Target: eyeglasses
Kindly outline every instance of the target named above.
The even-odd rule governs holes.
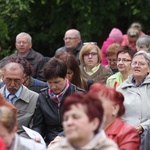
[[[117,60],[115,59],[108,59],[107,57],[107,61],[110,62],[117,62]]]
[[[20,41],[15,42],[20,45],[22,43],[24,45],[30,42]]]
[[[98,53],[96,52],[92,52],[90,53],[85,53],[84,55],[85,57],[89,57],[90,55],[94,57],[95,55],[96,57]]]
[[[84,42],[83,45],[92,44],[93,45],[97,45],[97,42]]]
[[[122,61],[123,63],[131,61],[132,60],[126,59],[117,59],[117,63],[118,62]]]
[[[136,66],[136,65],[140,66],[149,65],[147,63],[141,62],[132,62],[131,64],[132,66]]]
[[[68,40],[74,40],[78,38],[76,37],[72,38],[74,37],[67,37],[62,39],[65,41]]]

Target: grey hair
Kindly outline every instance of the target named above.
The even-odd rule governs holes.
[[[19,33],[16,37],[16,42],[19,37],[24,37],[24,36],[28,38],[28,42],[31,43],[32,43],[32,38],[28,33],[23,32]]]
[[[148,50],[150,47],[150,37],[147,35],[143,35],[139,37],[136,43],[136,47],[137,45],[139,47],[144,45],[144,47],[145,45]]]
[[[139,51],[136,53],[135,54],[133,57],[134,58],[136,56],[142,55],[148,63],[148,66],[150,66],[150,53],[149,53],[145,51],[141,50],[142,51]]]

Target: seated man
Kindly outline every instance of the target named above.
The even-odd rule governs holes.
[[[72,53],[75,57],[79,64],[79,54],[80,50],[82,47],[83,46],[80,33],[78,30],[74,29],[69,29],[71,30],[67,30],[64,37],[64,46],[58,49],[57,49],[55,54],[61,51],[66,51]]]
[[[23,128],[22,129],[22,125],[27,126],[25,127],[30,127],[32,123],[32,119],[35,109],[38,96],[38,93],[32,91],[27,88],[22,84],[23,82],[24,70],[21,64],[12,62],[10,62],[4,66],[3,71],[2,78],[5,84],[0,90],[0,92],[8,102],[12,103],[15,107],[16,107],[18,115],[17,113],[18,128],[17,133],[21,135],[22,136],[27,137]]]
[[[62,122],[62,105],[66,96],[70,95],[76,92],[83,92],[85,91],[76,86],[70,83],[68,79],[66,77],[67,72],[67,68],[66,63],[59,59],[55,58],[51,58],[51,59],[46,65],[44,69],[44,75],[49,87],[42,91],[39,95],[33,120],[33,130],[37,131],[38,132],[44,137],[47,144],[49,144],[58,134],[59,133],[63,131]]]
[[[20,33],[16,36],[16,45],[15,43],[17,51],[17,52],[11,55],[12,56],[19,56],[23,57],[27,60],[28,60],[31,65],[33,68],[34,72],[33,77],[40,80],[44,81],[45,79],[43,77],[43,68],[46,62],[45,59],[45,57],[41,54],[37,52],[32,49],[32,38],[28,33],[22,32]]]

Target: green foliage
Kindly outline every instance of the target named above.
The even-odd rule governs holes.
[[[127,29],[132,22],[140,22],[144,28],[144,32],[148,34],[150,33],[149,22],[150,13],[149,12],[150,5],[150,1],[142,0],[114,0],[116,1],[108,0],[59,0],[42,0],[38,1],[34,0],[0,0],[1,19],[0,24],[0,28],[1,32],[0,35],[1,41],[0,45],[2,49],[6,49],[6,53],[3,55],[7,55],[13,52],[14,48],[15,38],[18,33],[23,31],[29,33],[33,38],[33,48],[41,53],[46,56],[53,56],[56,49],[63,45],[63,38],[65,31],[71,28],[77,28],[81,33],[83,41],[95,41],[101,46],[102,42],[106,39],[110,31],[113,27],[117,27],[121,29],[125,34]]]

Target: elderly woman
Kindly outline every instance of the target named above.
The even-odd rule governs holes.
[[[114,88],[110,88],[106,87],[106,85],[99,83],[94,83],[90,88],[89,93],[87,94],[92,94],[98,97],[99,99],[102,103],[104,110],[106,118],[106,120],[104,126],[105,132],[108,137],[115,141],[118,145],[120,150],[138,150],[140,141],[139,136],[135,128],[127,124],[123,121],[122,121],[120,117],[125,113],[125,108],[123,102],[124,102],[124,98],[122,94],[121,93],[116,91]]]
[[[117,54],[119,50],[120,44],[118,43],[114,43],[112,44],[108,47],[106,51],[106,55],[108,63],[108,65],[112,71],[113,73],[114,74],[118,72],[117,63]]]
[[[64,130],[66,137],[61,137],[61,140],[59,140],[55,143],[49,145],[49,150],[70,150],[77,149],[84,150],[82,149],[95,150],[109,150],[107,149],[114,150],[118,150],[117,145],[103,134],[101,126],[103,121],[103,110],[102,105],[98,98],[93,97],[91,93],[91,95],[86,95],[82,93],[76,93],[66,98],[63,105],[63,112],[62,110],[63,116],[63,124]]]
[[[149,102],[150,96],[150,73],[149,75],[150,69],[150,57],[148,53],[144,51],[138,51],[134,56],[131,64],[132,68],[132,75],[129,76],[127,80],[122,83],[117,89],[119,91],[124,95],[125,99],[124,104],[126,109],[125,113],[122,117],[123,120],[129,124],[135,127],[138,133],[141,134],[145,131],[150,123],[150,112],[149,114],[150,106],[150,100]]]
[[[108,78],[106,83],[107,85],[107,86],[116,88],[118,86],[125,80],[127,79],[127,78],[131,73],[131,62],[133,57],[136,52],[136,51],[131,48],[127,46],[121,46],[119,49],[118,53],[117,54],[117,65],[119,72],[117,72],[117,73],[113,75]]]
[[[103,66],[101,63],[102,57],[101,59],[101,54],[100,50],[98,46],[94,44],[87,44],[83,46],[80,52],[79,59],[80,57],[81,67],[80,65],[81,71],[81,75],[82,77],[87,79],[88,80],[93,80],[93,82],[99,82],[106,83],[107,78],[112,75],[112,72],[110,68],[108,67]]]
[[[143,50],[150,53],[150,36],[146,35],[143,35],[139,37],[136,43],[137,52],[138,51]]]

